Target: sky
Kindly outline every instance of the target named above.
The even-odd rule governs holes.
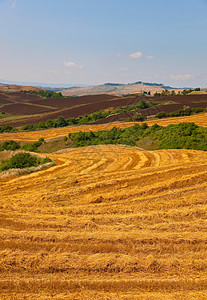
[[[75,84],[95,85],[109,82],[118,83],[130,83],[138,81],[162,83],[176,87],[207,87],[207,0],[72,0],[0,0],[0,83],[4,80],[19,82],[34,82],[54,84]]]

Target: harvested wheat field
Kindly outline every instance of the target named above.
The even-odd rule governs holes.
[[[206,299],[207,291],[207,152],[191,150],[162,150],[150,152],[122,146],[103,145],[72,149],[48,156],[56,162],[56,166],[46,170],[0,182],[1,195],[0,200],[0,299]]]

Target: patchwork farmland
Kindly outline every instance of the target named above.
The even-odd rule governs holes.
[[[60,116],[67,118],[84,116],[86,114],[90,114],[102,110],[106,110],[112,108],[117,108],[121,106],[125,106],[134,105],[138,103],[143,99],[147,101],[158,102],[161,104],[144,109],[138,109],[125,113],[117,113],[106,118],[96,121],[95,123],[100,124],[119,121],[124,118],[133,116],[137,113],[140,113],[144,116],[148,117],[153,116],[162,111],[168,113],[187,107],[195,108],[200,107],[207,108],[207,94],[171,96],[165,97],[136,96],[126,97],[119,97],[112,95],[95,95],[76,97],[63,97],[55,99],[44,99],[38,95],[28,94],[18,92],[14,93],[10,92],[0,92],[0,113],[4,112],[6,117],[0,119],[0,126],[6,125],[19,126],[30,124],[35,124],[40,122],[44,122],[50,119],[52,120],[56,119]]]
[[[207,152],[201,151],[181,149],[147,151],[122,145],[98,145],[79,148],[63,149],[55,153],[41,153],[52,159],[57,165],[38,172],[21,176],[15,174],[8,176],[0,176],[0,295],[1,299],[153,299],[206,299],[207,259],[206,234],[207,182]],[[132,126],[136,122],[117,122],[110,124],[94,124],[42,130],[31,132],[18,132],[4,133],[0,135],[0,142],[12,140],[23,142],[32,142],[44,138],[46,142],[80,131],[110,130],[114,127],[125,128]],[[146,121],[150,126],[156,123],[163,126],[185,122],[193,122],[198,125],[207,127],[207,113],[195,115]],[[55,106],[56,100],[31,99],[33,107],[40,101],[45,101],[44,106]],[[67,99],[63,98],[61,104],[63,109]],[[11,100],[2,98],[2,102]],[[29,105],[23,102],[17,105]],[[102,103],[101,95],[98,104]],[[74,97],[70,101],[78,101]],[[105,102],[115,101],[110,99]]]
[[[18,299],[46,299],[54,297],[60,299],[171,299],[187,297],[189,299],[206,299],[206,207],[207,153],[202,151],[186,150],[162,150],[150,152],[122,146],[103,146],[105,145],[66,150],[60,154],[46,154],[56,162],[56,166],[49,169],[21,177],[2,179],[1,183],[0,216],[1,223],[0,262],[1,270],[0,289],[1,299],[11,299],[15,294]]]

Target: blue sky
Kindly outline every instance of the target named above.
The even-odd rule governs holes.
[[[151,82],[163,83],[178,87],[188,86],[193,87],[207,87],[207,0],[82,0],[0,0],[0,79],[22,82],[39,82],[73,84],[99,84],[107,82],[129,83],[141,80]]]

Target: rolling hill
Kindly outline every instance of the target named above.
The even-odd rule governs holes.
[[[15,126],[20,126],[30,124],[35,124],[49,120],[54,120],[61,116],[67,119],[72,118],[77,118],[85,115],[89,115],[101,111],[106,111],[112,109],[111,115],[97,120],[96,123],[103,123],[116,122],[133,116],[139,113],[146,117],[151,117],[162,111],[169,113],[189,106],[189,107],[194,108],[200,107],[207,108],[207,94],[203,94],[181,95],[160,97],[156,96],[136,96],[138,95],[124,97],[107,94],[90,95],[86,96],[70,97],[48,98],[43,97],[37,94],[24,93],[20,92],[0,92],[0,126],[8,125]],[[123,113],[115,111],[120,107],[124,107],[136,105],[143,100],[154,104],[148,108],[143,109],[135,108]]]
[[[33,86],[26,86],[11,84],[0,84],[0,93],[1,91],[4,92],[13,92],[28,91],[32,90],[33,91],[40,91],[41,89],[37,87]]]
[[[102,145],[68,150],[58,154],[49,154],[57,164],[50,169],[0,182],[1,193],[0,204],[0,264],[1,268],[0,291],[2,299],[9,299],[15,294],[18,299],[26,298],[33,299],[125,299],[206,299],[206,210],[207,152],[191,150],[162,150],[150,152],[122,146]]]
[[[147,92],[151,92],[152,96],[155,92],[160,92],[165,89],[170,89],[178,91],[180,89],[175,89],[169,86],[166,86],[162,84],[150,83],[146,83],[141,81],[137,81],[139,82],[128,84],[124,84],[108,83],[100,85],[95,86],[81,87],[73,87],[68,89],[66,88],[60,91],[65,96],[80,96],[84,95],[105,94],[109,94],[114,95],[121,96],[125,94],[134,94],[141,93],[145,91]],[[180,91],[182,90],[181,88]]]
[[[43,157],[50,157],[57,165],[35,173],[23,175],[16,173],[6,177],[0,176],[0,299],[7,299],[118,299],[124,300],[139,299],[206,299],[207,281],[207,256],[206,239],[207,217],[206,213],[207,199],[207,152],[194,150],[178,149],[148,151],[135,147],[111,144],[65,149],[51,153],[41,153]],[[128,99],[106,95],[53,99],[43,99],[39,96],[16,93],[0,93],[2,105],[12,106],[16,104],[37,107],[56,109],[63,112],[65,108],[77,109],[95,106],[123,101],[137,101],[136,97]],[[14,140],[22,143],[36,141],[43,137],[45,145],[52,141],[54,146],[60,137],[68,137],[68,133],[104,130],[108,130],[114,127],[127,128],[138,122],[117,122],[105,124],[92,124],[49,129],[30,132],[13,132],[0,134],[0,142]],[[202,114],[172,118],[147,120],[148,125],[158,124],[164,126],[186,122],[193,122],[198,125],[207,127],[207,112]],[[165,105],[206,105],[206,95],[194,95],[190,96],[176,96],[177,102]],[[9,154],[4,150],[1,157],[6,158]]]

